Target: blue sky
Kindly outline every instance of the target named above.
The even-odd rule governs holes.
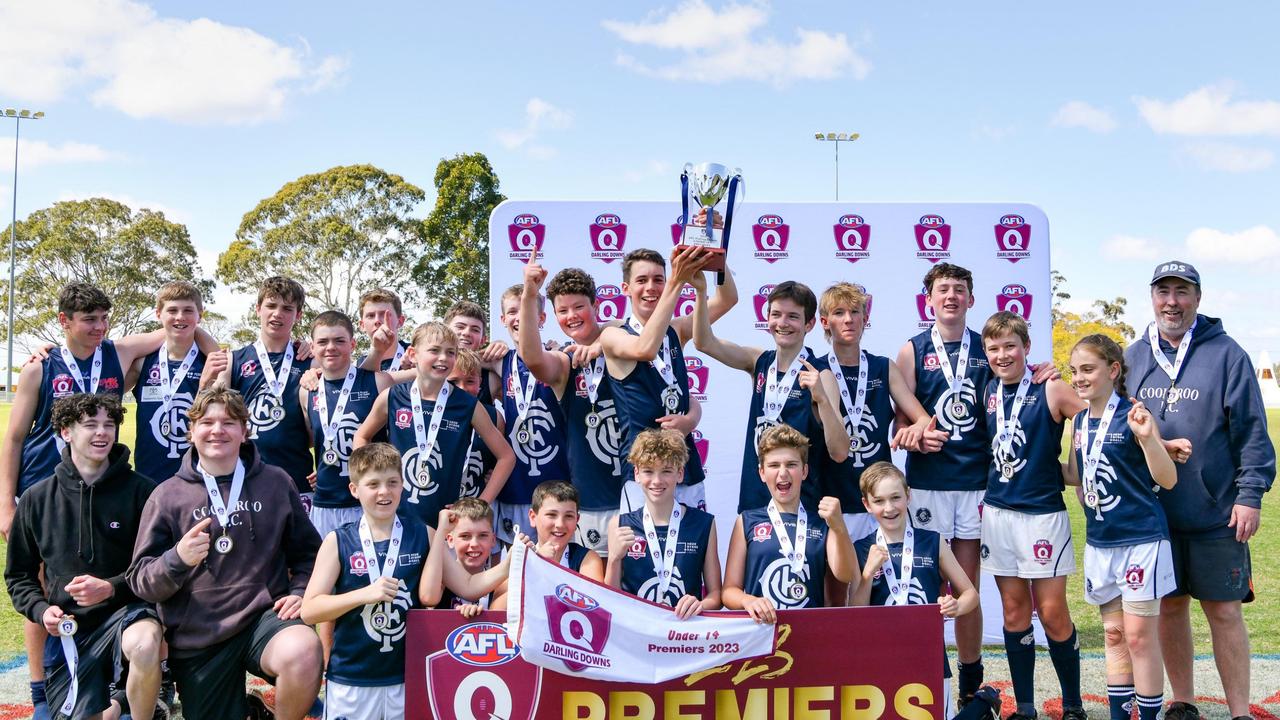
[[[1197,263],[1205,278],[1204,312],[1223,317],[1227,328],[1251,353],[1280,350],[1280,289],[1273,280],[1280,265],[1280,182],[1274,157],[1280,148],[1280,51],[1274,40],[1280,7],[1272,3],[823,3],[425,3],[233,2],[201,3],[71,0],[0,5],[0,106],[44,109],[47,120],[24,124],[18,205],[20,216],[60,199],[103,195],[161,210],[189,226],[207,276],[245,212],[290,179],[341,164],[372,162],[428,189],[439,158],[473,150],[489,155],[510,198],[677,199],[677,169],[685,162],[711,159],[743,167],[752,200],[827,200],[833,198],[832,146],[813,140],[815,130],[859,131],[863,138],[841,151],[842,200],[1027,201],[1043,207],[1052,224],[1053,262],[1078,300],[1127,295],[1136,327],[1151,319],[1145,284],[1156,262],[1174,256]],[[0,205],[8,212],[12,169],[12,122],[0,125]],[[221,291],[217,309],[239,317],[247,300]]]

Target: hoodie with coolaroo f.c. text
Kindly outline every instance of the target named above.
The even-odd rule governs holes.
[[[178,651],[203,649],[227,640],[256,622],[261,613],[287,594],[302,597],[312,571],[320,540],[308,518],[291,478],[281,469],[262,462],[253,443],[245,442],[239,452],[246,471],[241,494],[234,508],[229,507],[229,527],[225,528],[234,545],[226,555],[213,550],[212,542],[207,558],[191,568],[177,554],[176,543],[203,518],[214,516],[194,447],[184,456],[178,474],[159,485],[146,504],[128,577],[130,587],[142,599],[156,603],[171,647]],[[216,478],[223,499],[229,498],[232,475]],[[215,517],[207,532],[215,540],[225,531]]]
[[[86,483],[72,462],[69,447],[64,449],[53,476],[36,483],[23,494],[9,539],[5,578],[15,609],[34,622],[39,623],[50,604],[75,617],[82,630],[94,629],[120,608],[138,600],[125,581],[144,504],[155,487],[152,480],[131,470],[128,447],[116,443],[108,455],[106,470],[92,484]],[[99,603],[85,607],[78,604],[64,588],[81,574],[107,581],[113,588],[112,596]],[[44,583],[39,579],[43,565]]]
[[[1189,462],[1177,465],[1178,483],[1170,490],[1158,490],[1172,533],[1202,537],[1231,537],[1236,531],[1228,526],[1234,504],[1260,508],[1263,493],[1271,488],[1276,472],[1276,454],[1267,432],[1267,421],[1260,389],[1247,354],[1225,331],[1219,319],[1198,315],[1187,353],[1175,385],[1157,363],[1145,332],[1126,350],[1127,388],[1130,394],[1144,403],[1155,417],[1163,439],[1187,438],[1193,443]],[[1159,350],[1173,363],[1177,348],[1159,337]]]

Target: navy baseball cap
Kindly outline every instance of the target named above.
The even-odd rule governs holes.
[[[1170,260],[1155,267],[1150,285],[1153,285],[1163,279],[1172,277],[1184,280],[1200,286],[1200,275],[1194,266],[1186,262]]]

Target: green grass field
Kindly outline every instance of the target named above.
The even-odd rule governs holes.
[[[1280,654],[1280,594],[1269,581],[1280,578],[1280,543],[1277,529],[1280,525],[1280,507],[1274,499],[1268,498],[1264,503],[1260,533],[1251,541],[1254,586],[1258,599],[1246,607],[1245,616],[1250,632],[1253,654]],[[1078,572],[1070,578],[1068,593],[1072,614],[1078,628],[1082,649],[1098,651],[1103,648],[1102,628],[1097,611],[1083,600],[1082,576]],[[22,650],[21,617],[13,612],[7,593],[0,593],[0,659]],[[1084,516],[1072,490],[1066,500],[1073,526],[1078,567],[1083,568]],[[1197,652],[1206,653],[1210,651],[1209,635],[1203,616],[1193,610],[1193,629]],[[1280,411],[1272,410],[1268,414],[1272,443],[1280,449]],[[127,415],[122,434],[123,442],[132,447],[135,433],[131,418]],[[0,405],[0,428],[7,425],[9,405]],[[0,570],[7,556],[7,545],[0,540]]]

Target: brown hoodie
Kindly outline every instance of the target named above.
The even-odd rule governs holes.
[[[145,505],[127,578],[130,588],[142,599],[157,604],[169,643],[176,650],[197,650],[215,645],[246,629],[278,599],[287,595],[302,596],[312,571],[320,540],[307,516],[292,480],[282,469],[263,463],[251,441],[241,446],[240,458],[247,470],[237,508],[232,511],[227,531],[235,546],[224,556],[211,548],[208,556],[195,568],[187,566],[176,553],[176,542],[197,523],[213,513],[193,447],[184,455],[178,474],[157,486]],[[217,478],[223,498],[230,494],[231,476]],[[215,519],[208,530],[214,540],[224,532]]]

